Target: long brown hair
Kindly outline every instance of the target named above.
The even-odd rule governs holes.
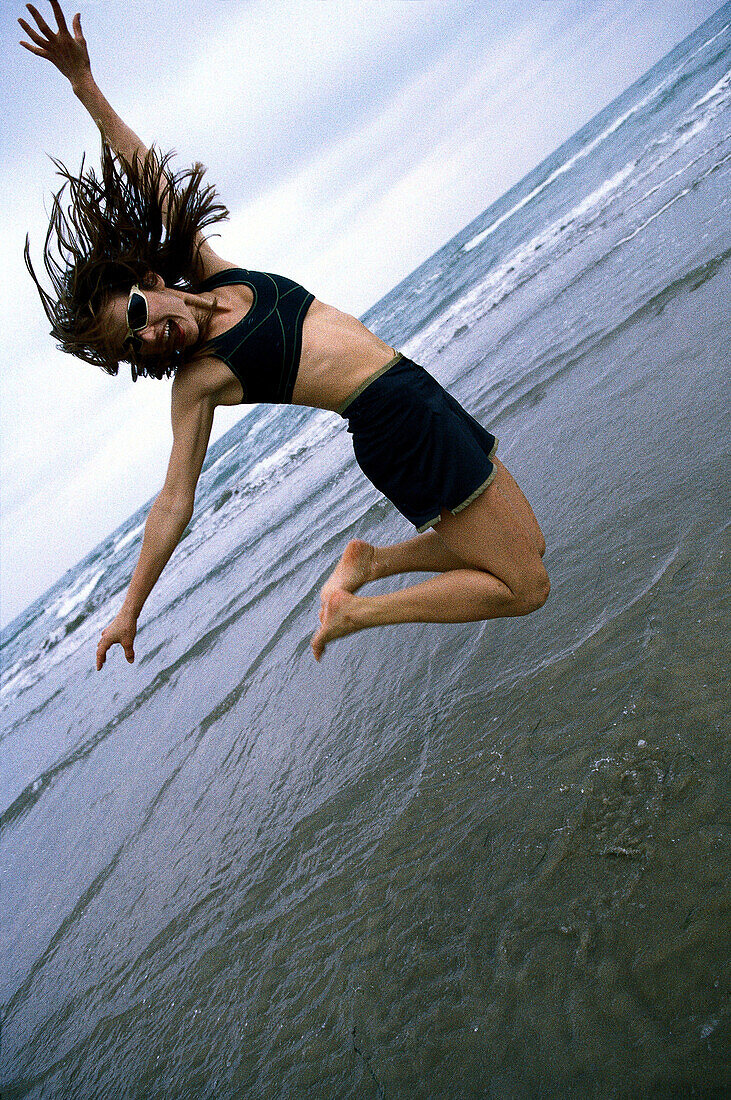
[[[50,295],[37,279],[31,260],[28,236],[23,254],[60,349],[98,366],[111,375],[117,375],[120,361],[131,362],[133,379],[141,373],[158,378],[172,374],[178,364],[174,358],[138,358],[131,349],[114,349],[99,313],[110,293],[129,291],[131,285],[150,286],[155,274],[160,275],[166,286],[192,290],[195,282],[196,237],[205,227],[229,217],[213,186],[202,183],[205,168],[199,163],[176,173],[169,168],[173,153],[161,154],[153,149],[129,162],[115,155],[107,143],[103,141],[100,176],[91,168],[84,170],[84,159],[77,176],[54,158],[58,173],[65,182],[55,195],[43,252],[44,263],[55,293]]]

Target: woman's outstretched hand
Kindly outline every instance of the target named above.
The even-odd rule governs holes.
[[[107,652],[111,646],[118,643],[123,647],[127,661],[132,664],[134,660],[134,653],[133,644],[137,628],[135,617],[124,612],[124,609],[117,616],[110,625],[103,630],[96,652],[96,667],[97,671],[101,670],[105,662]]]
[[[91,67],[86,43],[82,33],[80,14],[76,14],[73,19],[73,36],[68,28],[60,4],[55,0],[50,0],[57,23],[57,31],[52,31],[38,10],[31,4],[25,5],[38,26],[36,30],[22,18],[18,21],[31,42],[20,41],[20,45],[33,53],[50,61],[70,82],[74,89],[81,86],[91,78]]]

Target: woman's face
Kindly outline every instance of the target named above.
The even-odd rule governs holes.
[[[137,292],[147,301],[147,323],[143,329],[135,329],[134,336],[138,356],[143,359],[147,357],[172,358],[173,354],[193,345],[200,339],[199,316],[183,292],[166,288],[160,276],[155,276],[155,281],[151,288],[140,287]],[[107,300],[103,308],[111,342],[120,355],[125,354],[125,343],[129,336],[130,328],[127,315],[129,295],[122,292],[114,292]]]

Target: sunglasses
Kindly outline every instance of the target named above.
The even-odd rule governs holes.
[[[136,284],[130,290],[126,311],[127,333],[123,341],[123,348],[131,347],[136,354],[141,351],[142,343],[137,334],[148,326],[149,320],[149,313],[147,300]]]

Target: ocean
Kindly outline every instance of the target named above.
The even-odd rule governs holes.
[[[135,514],[2,632],[1,716],[0,1090],[9,1098],[352,1098],[721,1097],[729,1088],[727,619],[729,575],[728,382],[731,359],[731,3],[727,5],[370,310],[364,322],[426,367],[501,440],[499,454],[527,493],[546,535],[552,597],[534,616],[476,624],[390,626],[333,642],[319,666],[309,652],[323,583],[350,537],[383,543],[410,537],[413,529],[360,475],[341,417],[301,408],[254,407],[209,450],[192,524],[142,614],[133,667],[113,650],[102,675],[93,670],[96,636],[115,614],[140,547],[145,508]]]

